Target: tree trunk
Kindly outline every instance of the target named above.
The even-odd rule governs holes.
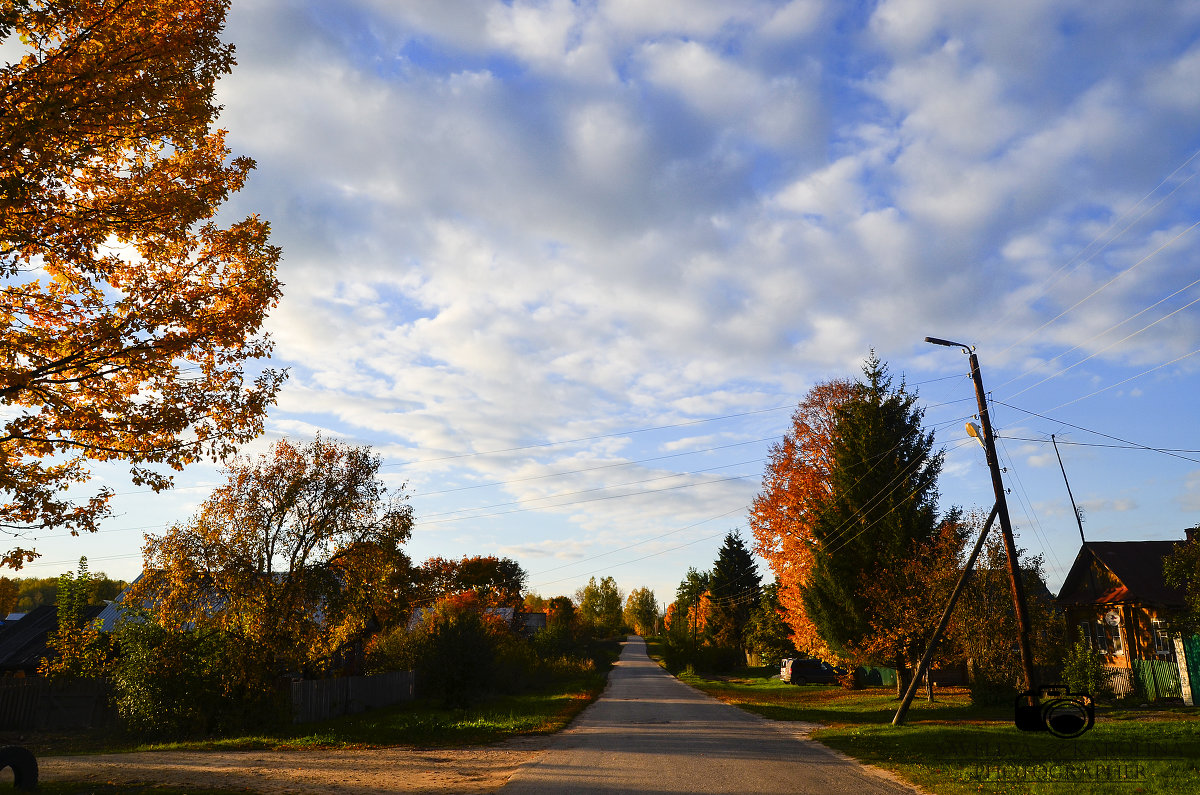
[[[907,688],[905,660],[901,654],[897,653],[895,658],[896,670],[897,700],[903,699],[905,693]]]

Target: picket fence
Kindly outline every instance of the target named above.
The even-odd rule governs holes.
[[[106,683],[83,682],[66,685],[55,685],[43,679],[32,677],[28,678],[0,678],[0,730],[21,731],[57,731],[106,726],[113,720],[113,713],[109,706],[109,687]]]
[[[1114,694],[1118,696],[1136,696],[1151,701],[1166,698],[1182,698],[1180,670],[1176,663],[1160,660],[1131,660],[1132,668],[1105,666],[1105,671]]]
[[[292,682],[291,689],[293,723],[302,723],[322,720],[346,714],[353,714],[410,700],[414,697],[415,677],[413,671],[400,671],[370,676],[359,676],[320,680],[300,680]]]

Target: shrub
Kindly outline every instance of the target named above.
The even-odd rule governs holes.
[[[121,652],[113,668],[114,702],[123,725],[134,734],[179,737],[245,730],[277,725],[286,719],[288,705],[270,673],[252,647],[248,647],[229,634],[202,630],[174,631],[147,620],[125,620],[118,629],[117,640]]]
[[[1102,660],[1083,633],[1081,629],[1074,645],[1068,650],[1064,670],[1064,677],[1069,688],[1075,692],[1090,694],[1094,697],[1101,695],[1111,695],[1112,691],[1110,680],[1105,671]]]

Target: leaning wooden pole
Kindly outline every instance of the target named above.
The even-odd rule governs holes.
[[[951,614],[973,568],[988,533],[998,514],[998,508],[994,506],[967,560],[963,571],[952,593],[936,628],[892,722],[894,726],[902,725],[915,694],[922,675],[928,671],[935,649],[948,624]]]
[[[1024,589],[998,458],[977,356],[972,349],[969,354],[971,377],[975,387],[985,450],[992,480],[998,515],[1008,563],[1008,568],[1018,630],[1018,643],[1025,682],[1025,691],[1032,691],[1037,688],[1037,684],[1030,641],[1030,625]]]

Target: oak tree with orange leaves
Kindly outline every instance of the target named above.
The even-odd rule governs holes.
[[[793,414],[791,429],[771,448],[760,492],[753,500],[749,515],[749,522],[755,541],[755,551],[768,562],[779,583],[777,595],[784,619],[792,630],[792,639],[796,648],[823,659],[832,659],[833,652],[821,637],[803,607],[802,591],[810,579],[817,542],[813,528],[825,501],[831,493],[830,479],[832,446],[836,433],[836,411],[854,396],[854,381],[840,379],[817,384],[810,389]]]
[[[0,35],[12,59],[0,68],[0,410],[0,531],[59,528],[75,533],[92,531],[109,512],[107,487],[79,500],[64,491],[90,480],[92,461],[126,461],[134,483],[160,490],[171,485],[170,472],[203,458],[222,459],[261,431],[265,409],[272,403],[285,374],[249,365],[270,355],[271,343],[260,327],[281,294],[275,268],[281,252],[268,241],[269,226],[255,215],[223,226],[213,219],[223,202],[242,186],[254,161],[232,157],[216,122],[215,81],[234,66],[233,47],[219,40],[229,0],[0,0]],[[17,569],[37,553],[18,547],[3,555],[0,563]]]
[[[384,614],[400,615],[404,606],[397,603],[411,577],[411,566],[400,547],[411,535],[412,511],[400,493],[392,494],[377,477],[381,461],[367,448],[318,439],[300,446],[283,439],[257,460],[239,459],[227,469],[228,483],[216,489],[190,521],[173,527],[164,535],[148,537],[144,550],[146,569],[127,599],[151,605],[154,620],[170,630],[183,631],[196,626],[233,637],[262,676],[273,675],[302,666],[313,668],[326,664],[339,649],[376,625],[385,625]]]

